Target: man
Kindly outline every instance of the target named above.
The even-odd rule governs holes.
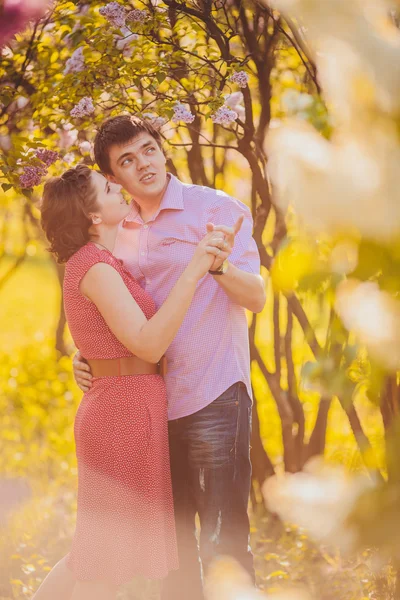
[[[105,122],[97,134],[94,146],[96,163],[109,180],[120,184],[133,198],[131,212],[121,225],[114,252],[160,307],[189,261],[199,240],[213,228],[225,234],[225,247],[213,264],[209,275],[199,283],[194,299],[183,324],[167,353],[168,372],[165,378],[169,403],[169,443],[180,568],[169,575],[163,585],[162,600],[201,600],[203,596],[198,547],[195,532],[195,515],[199,515],[201,530],[199,544],[203,573],[216,555],[228,554],[237,559],[254,578],[252,555],[249,546],[249,524],[247,512],[251,473],[249,450],[251,419],[251,395],[248,332],[245,308],[259,313],[265,305],[265,292],[256,245],[252,237],[252,220],[247,206],[223,193],[206,187],[185,184],[166,172],[166,160],[162,150],[160,134],[148,123],[134,117],[118,116]],[[78,354],[75,363],[75,376],[84,392],[91,385],[88,370]]]

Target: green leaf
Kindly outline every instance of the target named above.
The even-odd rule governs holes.
[[[160,84],[164,81],[166,77],[166,73],[162,72],[158,72],[157,74],[156,72],[156,78],[159,84]]]
[[[7,192],[8,191],[13,187],[12,184],[3,183],[1,186],[4,192]]]

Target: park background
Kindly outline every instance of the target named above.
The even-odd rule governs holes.
[[[399,401],[400,310],[397,297],[400,275],[399,131],[400,51],[396,1],[291,0],[263,3],[246,0],[186,1],[145,2],[56,1],[45,14],[8,39],[2,48],[0,63],[0,168],[2,188],[0,199],[0,598],[30,598],[47,571],[67,551],[74,529],[76,481],[73,420],[81,395],[72,379],[73,346],[65,324],[61,296],[62,268],[49,256],[39,225],[38,202],[44,178],[80,161],[91,164],[91,144],[96,127],[107,117],[126,111],[150,119],[164,134],[169,169],[186,182],[217,187],[245,202],[252,211],[268,298],[263,314],[249,316],[254,399],[252,528],[258,580],[268,594],[294,587],[318,600],[387,600],[400,597],[397,577],[399,518],[397,417]],[[137,580],[121,591],[121,598],[153,598],[158,594],[153,584]],[[263,483],[275,474],[292,473],[280,484],[263,489]],[[236,579],[229,568],[217,577]]]

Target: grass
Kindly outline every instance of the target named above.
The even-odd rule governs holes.
[[[43,252],[38,255],[27,259],[5,285],[1,292],[0,341],[0,346],[6,349],[10,354],[15,350],[33,341],[38,343],[52,336],[56,327],[58,306],[60,301],[60,292],[58,286],[56,273],[53,265]],[[2,269],[6,269],[8,265],[6,261],[2,261]]]

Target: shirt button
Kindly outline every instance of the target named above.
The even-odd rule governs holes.
[[[141,255],[144,256],[145,254],[144,250],[143,252],[142,250]]]
[[[144,224],[143,227],[144,229],[148,229],[149,225],[148,227],[148,224]]]

